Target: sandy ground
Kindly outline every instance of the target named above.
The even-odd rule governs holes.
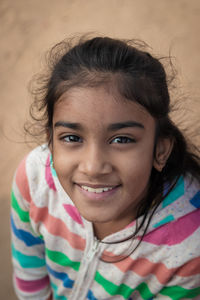
[[[41,69],[42,59],[44,52],[57,42],[70,35],[92,31],[114,37],[127,38],[142,38],[151,45],[155,53],[168,54],[169,46],[176,59],[175,63],[179,74],[179,81],[178,92],[184,93],[186,102],[182,101],[181,106],[185,106],[188,113],[186,118],[184,111],[180,114],[180,110],[174,114],[174,119],[178,120],[181,114],[185,118],[186,127],[197,130],[200,112],[200,102],[199,98],[200,70],[199,56],[200,50],[200,4],[199,0],[151,0],[61,0],[57,1],[49,0],[0,0],[0,41],[1,45],[0,56],[0,97],[1,101],[0,118],[0,166],[1,170],[0,189],[0,264],[1,268],[0,277],[0,300],[16,299],[12,287],[12,272],[10,260],[9,206],[9,201],[12,176],[17,165],[22,158],[34,145],[27,145],[24,141],[23,125],[28,116],[28,109],[31,99],[27,89],[28,83],[32,76]],[[199,145],[199,139],[196,135],[195,142]]]

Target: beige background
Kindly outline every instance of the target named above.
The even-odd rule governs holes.
[[[178,90],[185,95],[184,105],[188,114],[187,118],[182,112],[187,127],[197,128],[197,122],[199,121],[200,105],[199,97],[200,71],[199,57],[200,49],[200,0],[89,0],[0,0],[0,99],[0,168],[1,172],[0,189],[0,262],[1,269],[0,276],[0,299],[16,299],[12,290],[12,283],[10,257],[9,210],[9,197],[12,178],[15,168],[26,152],[30,150],[33,145],[25,145],[24,140],[23,125],[28,116],[28,109],[31,99],[26,87],[33,74],[40,71],[43,53],[55,43],[74,33],[93,31],[99,33],[121,38],[142,38],[153,47],[155,53],[167,54],[170,46],[172,53],[176,58],[176,64],[179,74],[179,85]],[[179,111],[173,116],[178,119]],[[197,136],[194,142],[200,143]]]

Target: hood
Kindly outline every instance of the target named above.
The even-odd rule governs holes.
[[[142,239],[143,241],[150,242],[156,245],[166,244],[170,246],[171,245],[178,244],[194,232],[200,225],[200,187],[198,183],[189,176],[184,178],[181,176],[173,189],[164,199],[155,212],[143,238]],[[142,215],[138,220],[132,223],[124,229],[105,238],[104,241],[109,243],[127,239],[135,232],[137,222],[139,225],[143,217]],[[143,235],[149,218],[147,218],[143,227],[137,234],[137,239],[141,239]],[[150,211],[148,216],[150,216],[152,211]]]
[[[184,179],[182,175],[179,179],[172,191],[167,195],[159,206],[155,213],[153,217],[146,233],[142,241],[150,242],[157,245],[166,244],[170,246],[181,243],[185,239],[193,233],[200,225],[200,187],[198,183],[189,176]]]

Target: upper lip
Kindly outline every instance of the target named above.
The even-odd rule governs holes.
[[[96,188],[101,188],[108,187],[106,188],[111,187],[116,187],[120,185],[118,184],[107,184],[109,183],[103,184],[95,184],[83,182],[77,182],[79,183],[75,183],[80,186],[85,186],[90,187],[95,189]]]

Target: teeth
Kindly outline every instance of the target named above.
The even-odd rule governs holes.
[[[81,186],[84,190],[95,193],[100,193],[108,191],[113,189],[113,187],[109,187],[99,188],[93,188],[86,186],[81,185],[83,186]]]

